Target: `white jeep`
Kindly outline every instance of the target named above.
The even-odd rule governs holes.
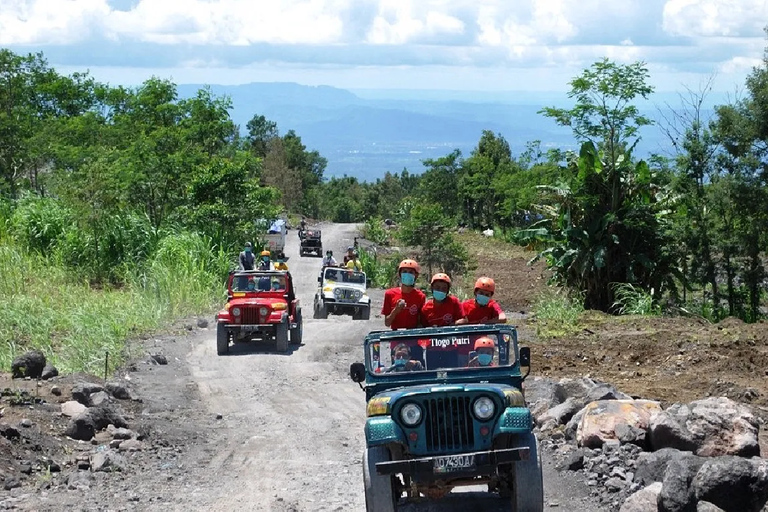
[[[354,320],[368,320],[370,316],[370,297],[366,294],[367,282],[365,273],[341,267],[324,267],[318,277],[319,286],[314,298],[314,318],[319,319],[327,318],[328,314],[351,314]]]

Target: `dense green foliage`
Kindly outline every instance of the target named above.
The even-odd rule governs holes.
[[[111,351],[113,363],[119,362],[125,337],[155,328],[183,315],[207,312],[222,299],[222,285],[244,241],[258,242],[260,231],[255,220],[273,218],[282,210],[316,210],[316,189],[320,187],[326,162],[316,151],[308,151],[294,131],[280,137],[275,124],[258,115],[248,124],[248,135],[243,138],[229,116],[230,101],[201,88],[192,98],[179,98],[174,82],[153,78],[134,88],[110,87],[82,74],[62,76],[49,66],[41,54],[21,56],[0,49],[0,345],[0,364],[5,364],[15,352],[31,345],[42,349],[66,370],[96,370],[105,350]]]

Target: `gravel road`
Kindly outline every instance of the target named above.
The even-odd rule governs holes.
[[[204,463],[196,494],[201,501],[189,503],[187,509],[211,510],[320,511],[361,511],[365,509],[362,483],[361,460],[364,447],[365,400],[363,392],[348,377],[349,363],[362,359],[361,341],[369,330],[383,327],[383,320],[378,314],[384,292],[372,291],[373,313],[370,321],[354,321],[348,316],[330,316],[325,320],[312,320],[312,303],[320,266],[319,258],[298,256],[298,234],[291,230],[285,250],[303,309],[304,323],[304,343],[288,354],[279,354],[267,343],[234,347],[228,356],[217,357],[215,350],[215,330],[208,330],[186,357],[189,373],[210,415],[222,415],[209,439],[217,445],[210,459]],[[600,510],[586,498],[588,491],[583,482],[566,480],[545,460],[545,501],[547,510],[578,510],[587,512]],[[479,492],[452,495],[437,506],[410,506],[407,510],[500,510],[498,500],[489,500]],[[355,236],[355,225],[323,224],[323,245],[340,256]]]

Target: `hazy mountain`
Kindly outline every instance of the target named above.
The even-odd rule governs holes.
[[[569,104],[565,94],[511,93],[507,96],[455,91],[451,94],[434,94],[435,100],[423,91],[362,91],[354,92],[327,86],[305,86],[293,83],[253,83],[237,86],[210,85],[216,95],[228,95],[233,101],[232,119],[245,131],[246,124],[256,113],[277,122],[281,134],[292,128],[299,134],[308,148],[317,150],[329,160],[326,176],[350,175],[365,180],[375,180],[388,171],[398,172],[404,168],[416,173],[424,171],[420,160],[443,156],[458,148],[467,156],[476,145],[483,130],[491,130],[505,136],[515,154],[520,154],[528,141],[540,140],[544,147],[575,148],[571,132],[537,113],[544,106]],[[657,129],[645,131],[642,145],[646,153],[658,151],[663,139]],[[178,86],[180,97],[193,96],[202,85],[186,84]]]

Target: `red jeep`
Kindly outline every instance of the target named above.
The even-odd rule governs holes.
[[[230,273],[228,284],[228,299],[224,309],[219,312],[217,318],[217,354],[222,355],[228,353],[230,342],[275,339],[277,351],[288,352],[290,330],[290,342],[297,345],[302,341],[302,322],[299,301],[295,295],[291,274],[286,271],[236,271]]]

